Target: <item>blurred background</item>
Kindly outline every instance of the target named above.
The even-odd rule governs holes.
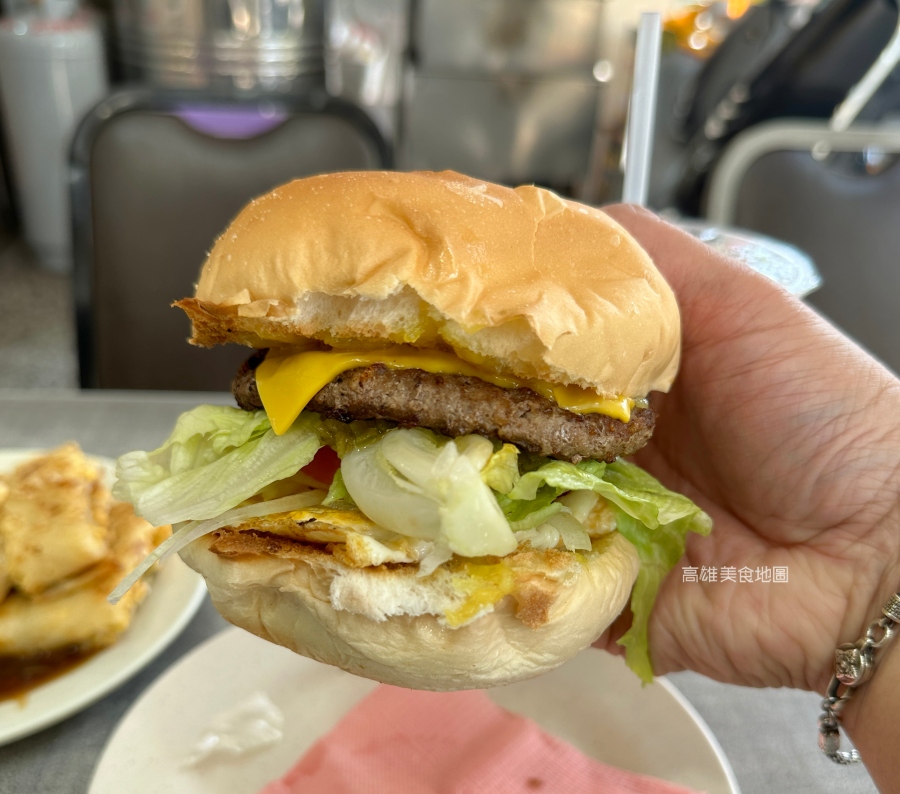
[[[619,200],[636,27],[642,10],[662,12],[664,32],[649,204],[706,241],[777,274],[815,264],[822,283],[806,300],[896,371],[900,370],[900,272],[894,251],[900,250],[900,125],[900,41],[896,0],[177,0],[4,0],[0,20],[0,387],[143,389],[226,389],[242,351],[201,352],[184,345],[188,321],[168,304],[189,293],[202,261],[217,235],[247,200],[291,178],[329,171],[372,168],[449,169],[511,185],[534,182],[594,205]]]

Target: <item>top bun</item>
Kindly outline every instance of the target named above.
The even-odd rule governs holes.
[[[195,298],[178,302],[193,321],[193,343],[206,347],[231,341],[255,347],[277,347],[315,338],[337,346],[343,341],[365,339],[451,349],[463,359],[507,374],[587,387],[607,397],[646,395],[651,390],[668,390],[676,372],[680,350],[680,322],[675,297],[649,257],[623,228],[602,212],[529,185],[511,189],[449,172],[354,172],[311,177],[289,183],[249,203],[217,241],[202,270]]]

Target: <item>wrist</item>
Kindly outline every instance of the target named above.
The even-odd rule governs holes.
[[[900,620],[895,598],[893,605],[887,605],[892,595],[900,590],[900,568],[894,552],[881,555],[885,562],[880,571],[868,569],[874,582],[870,599],[859,599],[867,613],[855,631],[845,628],[856,623],[857,617],[849,614],[840,631],[850,633],[840,638],[840,643],[856,643],[866,636],[874,645],[869,651],[874,662],[871,673],[859,686],[849,689],[842,687],[843,695],[851,695],[840,712],[839,725],[855,746],[879,790],[888,790],[900,776],[900,760],[894,754],[895,737],[900,733],[900,649],[892,647],[900,644]],[[894,510],[883,528],[892,538],[900,534],[900,523],[897,519],[898,510]],[[873,625],[884,614],[891,618],[882,620],[881,626],[888,626],[891,636],[880,642],[881,630]],[[834,659],[829,676],[834,674]]]
[[[900,761],[895,752],[896,737],[900,731],[900,649],[892,647],[899,641],[900,626],[894,625],[895,636],[878,653],[875,669],[870,679],[858,687],[844,708],[840,721],[845,734],[850,738],[880,791],[894,790],[900,771]]]
[[[814,690],[823,693],[834,672],[834,652],[838,645],[856,642],[864,636],[869,625],[882,617],[882,609],[892,594],[900,591],[900,499],[892,509],[878,521],[872,530],[854,543],[848,555],[848,565],[852,568],[847,599],[847,608],[832,640],[827,662],[819,684]]]

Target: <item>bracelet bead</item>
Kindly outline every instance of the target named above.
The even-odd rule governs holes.
[[[894,593],[883,607],[882,611],[885,617],[886,617],[895,623],[900,623],[900,593]]]
[[[900,622],[900,593],[894,593],[882,609],[883,616],[869,625],[864,636],[856,642],[843,644],[836,649],[834,673],[822,703],[822,712],[818,721],[818,744],[823,753],[835,763],[847,765],[861,761],[857,750],[845,751],[840,750],[840,717],[843,707],[851,698],[856,688],[867,681],[873,673],[876,661],[875,652],[890,641],[893,637],[895,628]]]

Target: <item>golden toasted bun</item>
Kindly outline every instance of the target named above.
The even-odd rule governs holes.
[[[449,627],[444,613],[458,607],[461,596],[459,574],[442,566],[429,577],[417,578],[414,566],[349,568],[327,552],[277,537],[257,537],[241,531],[200,538],[180,552],[185,562],[204,576],[215,606],[229,622],[298,653],[361,676],[403,687],[443,691],[497,686],[532,677],[560,665],[595,640],[624,608],[638,571],[637,553],[616,531],[594,541],[594,551],[584,553],[522,551],[503,559],[516,580],[513,592],[460,627]]]
[[[606,396],[643,396],[652,390],[668,390],[675,375],[680,351],[680,320],[673,294],[647,255],[622,227],[599,210],[583,206],[536,187],[505,188],[452,173],[359,172],[318,176],[291,182],[250,203],[218,240],[202,270],[195,297],[178,302],[193,321],[193,343],[203,346],[234,342],[256,347],[290,345],[311,337],[333,344],[345,340],[369,339],[452,349],[463,359],[521,377],[582,385]]]

